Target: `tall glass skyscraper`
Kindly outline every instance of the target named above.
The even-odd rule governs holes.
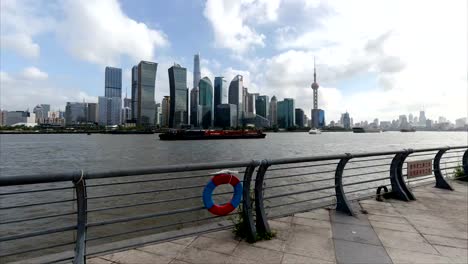
[[[278,125],[277,120],[277,101],[276,96],[273,96],[271,99],[270,103],[269,112],[269,116],[270,124],[271,126],[275,126]]]
[[[200,65],[200,55],[199,53],[194,55],[194,63],[193,80],[193,88],[199,87],[198,86],[199,82],[201,78]]]
[[[122,82],[122,70],[119,68],[110,67],[106,67],[105,70],[105,97],[117,97],[121,98]]]
[[[155,83],[157,68],[157,63],[145,61],[141,61],[138,66],[138,92],[137,115],[137,125],[146,126],[153,126],[154,124],[155,100],[154,101],[155,93]]]
[[[195,87],[190,91],[190,124],[194,127],[198,127],[198,96],[198,89],[199,88]]]
[[[169,118],[169,127],[174,128],[184,125],[188,124],[188,99],[187,76],[187,70],[179,65],[176,64],[168,69],[170,89],[170,96],[171,100]]]
[[[243,77],[242,75],[238,75],[234,77],[229,86],[229,91],[228,100],[229,104],[233,104],[237,106],[237,121],[235,125],[236,127],[241,126],[242,126],[242,122],[244,115],[243,94]]]
[[[200,80],[199,85],[199,120],[199,124],[204,128],[208,128],[213,126],[213,88],[211,80],[207,77],[205,77]]]
[[[136,66],[136,65],[132,67],[132,71],[131,78],[132,78],[131,83],[132,87],[131,92],[131,101],[132,99],[131,108],[132,119],[137,121],[138,113],[138,66]]]
[[[228,102],[228,90],[227,81],[223,79],[225,78],[223,77],[215,77],[214,82],[214,106],[213,104],[214,111],[214,115],[215,119],[216,119],[218,115],[217,114],[218,109],[217,106],[221,104],[227,104]]]
[[[286,98],[282,101],[278,102],[277,106],[278,108],[278,113],[277,111],[278,119],[278,127],[283,128],[289,128],[295,126],[295,108],[294,99],[288,98]]]
[[[255,105],[256,109],[256,114],[261,116],[265,118],[268,118],[269,112],[269,106],[270,102],[269,101],[269,97],[265,95],[262,95],[257,97]]]

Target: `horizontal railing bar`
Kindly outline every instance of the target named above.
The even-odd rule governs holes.
[[[349,166],[344,169],[346,170],[352,170],[366,168],[378,167],[385,166],[389,166],[392,164],[386,163],[384,164],[378,164],[365,166],[355,167],[349,167]]]
[[[185,197],[174,199],[159,200],[155,201],[148,202],[136,204],[117,206],[111,207],[107,207],[91,209],[87,210],[88,213],[102,211],[117,209],[121,209],[130,207],[143,206],[148,205],[161,203],[178,201],[192,199],[201,198],[204,196],[200,195],[196,195],[198,196]],[[232,192],[224,192],[222,193],[214,194],[211,196],[218,196],[228,194],[232,194]]]
[[[271,219],[275,219],[280,218],[297,214],[311,211],[312,210],[319,209],[317,208],[322,208],[333,205],[336,205],[336,201],[332,203],[322,204],[323,203],[318,204],[318,206],[310,208],[305,209],[303,210],[295,211],[294,213],[288,212],[276,215],[270,216],[267,218]]]
[[[428,156],[432,156],[432,160],[434,155],[435,156],[436,153],[434,152],[430,152],[432,153],[424,153],[414,154],[410,154],[407,158],[409,159],[413,157]]]
[[[389,169],[381,171],[376,171],[363,173],[357,174],[353,174],[341,177],[343,178],[347,178],[359,176],[370,175],[380,173],[389,172]]]
[[[39,236],[49,234],[62,232],[74,230],[76,229],[76,226],[66,226],[64,227],[51,229],[35,232],[28,233],[19,235],[8,236],[4,237],[0,237],[0,242],[11,241],[9,240],[14,240],[31,237]]]
[[[0,210],[4,210],[11,209],[21,208],[35,206],[46,205],[59,203],[72,202],[76,201],[76,199],[70,199],[68,200],[53,201],[47,202],[37,203],[33,204],[17,205],[13,206],[5,207],[0,208]]]
[[[337,162],[331,163],[324,163],[320,164],[306,165],[303,166],[287,167],[269,168],[268,171],[286,170],[289,169],[305,168],[312,167],[323,166],[336,165],[338,164],[338,160]]]
[[[386,184],[388,185],[381,185],[376,188],[377,187],[371,187],[360,189],[348,191],[345,193],[348,194],[357,192],[369,190],[368,191],[375,189],[376,189],[381,186],[384,186],[388,187],[392,185],[390,184]]]
[[[264,197],[264,200],[269,199],[271,199],[283,197],[293,195],[301,194],[310,192],[323,190],[335,188],[337,186],[327,186],[329,187],[325,187],[313,189],[301,191],[290,193],[275,195]]]
[[[158,229],[174,226],[176,226],[182,224],[193,223],[205,221],[207,220],[220,218],[223,216],[210,216],[212,217],[201,218],[203,219],[198,219],[190,221],[186,221],[175,223],[159,226],[150,227],[133,230],[124,232],[116,233],[104,236],[92,238],[87,239],[87,241],[91,241],[109,238],[117,236],[121,236],[123,235],[141,232]]]
[[[35,217],[31,218],[21,219],[12,220],[1,222],[0,221],[0,225],[7,224],[22,222],[28,221],[32,221],[37,220],[50,218],[64,216],[73,215],[77,213],[78,212],[67,212],[69,213],[64,213],[52,215]]]
[[[153,218],[162,216],[166,216],[175,214],[191,212],[200,210],[205,209],[204,205],[199,207],[195,207],[191,208],[180,209],[172,211],[167,211],[158,213],[142,215],[137,216],[133,217],[123,218],[119,218],[111,220],[104,221],[91,223],[87,224],[87,227],[92,227],[118,223],[125,222],[141,220],[149,218]]]
[[[297,174],[287,175],[280,176],[274,177],[268,177],[264,180],[271,180],[275,179],[286,178],[302,176],[306,176],[320,174],[326,173],[335,172],[335,170],[329,170],[329,171],[311,172]]]
[[[348,186],[350,186],[358,184],[373,182],[377,181],[386,180],[390,180],[389,177],[382,177],[384,178],[380,178],[363,181],[350,183],[346,184],[343,184],[343,187]]]
[[[53,191],[59,190],[74,189],[74,187],[62,187],[58,188],[52,188],[44,189],[34,190],[18,191],[14,192],[0,193],[0,196],[7,195],[21,194],[30,193],[42,192]]]
[[[42,250],[54,248],[66,246],[73,245],[77,242],[74,241],[72,242],[70,242],[62,244],[55,245],[43,247],[31,249],[26,250],[22,251],[12,252],[14,253],[9,253],[5,255],[0,255],[0,258],[11,256],[15,255],[28,253],[37,251]]]
[[[200,185],[190,186],[180,187],[164,189],[157,189],[146,191],[137,192],[129,193],[112,194],[110,195],[97,196],[87,197],[87,200],[100,199],[104,198],[117,197],[133,195],[148,194],[148,193],[163,192],[171,191],[182,190],[191,189],[205,187],[206,184],[202,185]]]
[[[325,179],[321,179],[309,181],[298,182],[290,183],[279,185],[267,186],[263,188],[264,190],[268,189],[272,189],[275,188],[288,186],[295,185],[300,185],[310,183],[324,181],[329,180],[333,180],[336,178],[327,178]]]
[[[451,150],[458,149],[464,149],[468,148],[468,146],[455,146],[451,147],[442,147],[434,148],[418,149],[412,149],[413,153],[420,152],[437,151],[443,149],[447,149]]]
[[[331,195],[320,197],[309,199],[297,201],[287,203],[278,205],[266,206],[265,210],[266,209],[270,209],[284,206],[289,205],[300,203],[312,201],[317,200],[333,197],[337,196],[334,194]]]
[[[73,260],[75,258],[73,257],[63,257],[65,258],[57,259],[52,261],[48,261],[40,263],[38,264],[48,264],[61,262],[69,260]]]
[[[409,183],[417,181],[421,181],[424,180],[431,179],[435,180],[433,175],[429,175],[429,176],[420,177],[413,179],[407,180],[408,184]]]
[[[389,154],[388,157],[385,157],[381,158],[383,157],[372,159],[352,159],[348,161],[348,164],[351,163],[368,162],[371,161],[390,160],[393,158],[393,154]]]

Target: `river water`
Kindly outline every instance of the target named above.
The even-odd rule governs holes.
[[[418,132],[412,133],[391,132],[362,134],[334,132],[311,135],[305,132],[283,133],[268,133],[266,139],[199,141],[160,141],[157,135],[121,135],[87,134],[21,135],[0,135],[0,176],[78,171],[102,171],[160,166],[166,165],[226,161],[241,161],[348,153],[356,153],[449,146],[468,145],[468,132]],[[1,209],[17,205],[74,199],[74,192],[70,183],[56,183],[37,186],[25,186],[0,189],[0,237],[32,232],[75,224],[77,216],[73,215],[15,223],[4,223],[18,219],[38,217],[76,211],[75,202],[68,202],[21,208]],[[203,187],[167,192],[149,192],[166,188],[193,186],[205,186],[213,170],[200,172],[125,177],[125,179],[89,180],[88,185],[150,179],[175,178],[171,180],[130,184],[88,187],[88,210],[117,206],[121,206],[196,196],[201,194]],[[305,193],[309,189],[332,186],[333,180],[302,184],[307,181],[334,178],[335,163],[325,166],[283,170],[279,166],[270,168],[267,174],[265,197],[302,191],[301,195],[289,196],[266,200],[267,211],[271,216],[284,214],[283,209],[300,210],[311,203],[299,203],[300,201],[334,195],[334,189]],[[120,232],[207,218],[211,215],[204,208],[185,213],[123,223],[88,228],[89,245],[100,245],[104,243],[165,231],[186,228],[185,224],[106,239],[92,239]],[[159,212],[167,212],[187,208],[196,208],[203,205],[200,198],[174,202],[165,202],[141,206],[92,212],[88,214],[88,223],[92,223]],[[1,252],[16,252],[39,245],[53,245],[74,241],[74,231],[52,235],[0,243]],[[367,172],[364,176],[346,178],[345,182],[387,177],[391,155],[384,161],[359,162],[347,165],[344,176]],[[1,195],[6,192],[46,188],[51,187],[71,187],[65,190],[14,195]],[[389,183],[388,179],[363,185],[349,186],[345,191],[351,191],[368,186],[373,187]],[[145,194],[98,198],[104,196],[149,191]],[[217,197],[214,202],[222,203],[231,198],[230,194]],[[49,250],[48,253],[74,248],[70,245]],[[189,176],[201,173],[203,177],[173,180],[178,177]],[[24,254],[18,258],[3,258],[9,260],[45,254],[41,252],[34,254]],[[230,187],[225,186],[216,189],[216,193],[230,191]],[[352,170],[353,166],[366,167],[378,164],[384,166]],[[453,160],[458,164],[462,153],[458,152]],[[433,151],[430,156],[417,158],[433,158]],[[326,198],[323,202],[329,201],[334,198]],[[320,171],[330,171],[321,175]],[[245,168],[232,168],[241,171]],[[297,203],[290,206],[280,205]]]

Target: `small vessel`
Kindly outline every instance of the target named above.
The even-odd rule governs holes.
[[[313,129],[310,129],[308,133],[311,134],[321,134],[321,130],[315,128],[311,128]]]
[[[352,129],[354,133],[379,133],[383,131],[379,128],[369,128],[357,127],[353,127]]]
[[[406,129],[401,129],[400,132],[413,132],[417,131],[413,128],[404,128]]]
[[[260,130],[193,130],[173,129],[159,135],[160,140],[197,140],[220,139],[246,139],[265,138],[267,135]]]

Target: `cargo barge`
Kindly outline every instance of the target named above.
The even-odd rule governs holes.
[[[265,138],[266,134],[259,130],[170,130],[166,132],[159,135],[160,140],[199,140],[222,139],[250,139]]]

